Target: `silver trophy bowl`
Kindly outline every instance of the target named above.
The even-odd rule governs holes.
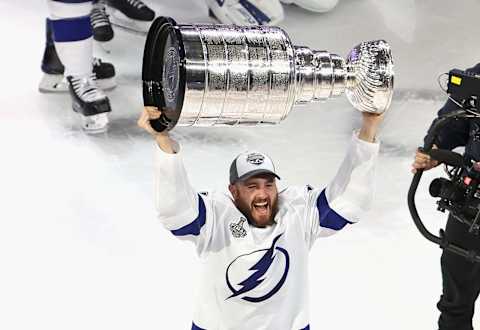
[[[312,50],[308,47],[294,46],[285,32],[277,27],[258,26],[248,27],[229,25],[179,25],[170,17],[158,17],[149,30],[145,46],[142,73],[144,105],[162,108],[162,115],[159,120],[152,121],[152,127],[158,131],[169,130],[176,126],[223,126],[277,124],[287,117],[294,105],[326,100],[344,93],[355,108],[363,112],[382,113],[388,109],[392,99],[394,74],[390,46],[383,40],[363,42],[352,49],[345,59],[329,52]]]

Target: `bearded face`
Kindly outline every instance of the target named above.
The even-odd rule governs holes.
[[[278,192],[274,176],[269,174],[265,174],[252,177],[244,181],[239,181],[234,184],[229,186],[229,189],[232,194],[236,206],[256,227],[264,227],[273,223],[273,219],[276,213],[277,209]]]

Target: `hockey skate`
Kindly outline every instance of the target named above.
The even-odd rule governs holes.
[[[275,25],[283,20],[284,15],[282,6],[278,0],[226,0],[222,2],[215,0],[206,0],[206,3],[209,8],[209,15],[224,24],[232,24],[244,26],[253,25]]]
[[[64,93],[68,92],[68,84],[64,76],[64,67],[58,59],[58,65],[48,65],[46,66],[42,65],[43,76],[39,84],[39,91],[43,93]],[[115,72],[114,66],[110,63],[104,62],[97,58],[93,58],[93,68],[92,72],[98,77],[97,82],[98,87],[103,90],[110,90],[116,87]]]
[[[101,42],[107,42],[113,39],[114,35],[114,32],[110,23],[109,16],[106,12],[105,5],[103,0],[98,0],[93,2],[92,10],[90,15],[91,19],[91,25],[92,27],[94,40]]]
[[[141,0],[107,0],[107,4],[109,8],[111,22],[114,26],[136,34],[146,35],[152,22],[155,17],[155,12],[146,5]]]
[[[39,91],[45,93],[68,92],[68,85],[64,75],[65,69],[58,56],[52,37],[52,33],[47,20],[47,37],[46,46],[42,60],[41,69],[44,74],[39,85]],[[108,90],[116,87],[115,74],[115,67],[110,63],[104,62],[97,58],[93,58],[92,71],[97,78],[97,86],[103,90]]]
[[[111,111],[109,100],[105,94],[96,86],[95,74],[90,76],[68,76],[67,80],[72,101],[72,109],[79,114],[81,118],[83,130],[87,133],[92,134],[105,132],[108,127],[108,117],[107,113]]]

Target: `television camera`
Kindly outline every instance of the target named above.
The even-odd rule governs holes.
[[[470,72],[454,69],[448,73],[447,93],[450,100],[458,105],[458,109],[441,116],[434,120],[425,140],[422,151],[434,159],[444,164],[448,178],[437,178],[432,181],[429,188],[430,194],[434,197],[439,198],[437,209],[442,212],[449,211],[453,218],[468,226],[468,231],[473,235],[480,235],[480,162],[474,160],[452,151],[432,148],[435,143],[439,131],[453,121],[464,120],[471,120],[475,118],[480,118],[480,75],[476,75]],[[411,215],[417,228],[423,236],[433,243],[438,244],[441,248],[462,256],[473,262],[480,262],[480,252],[466,249],[447,240],[443,228],[438,236],[431,233],[424,225],[417,211],[415,203],[415,195],[424,170],[418,170],[413,177],[408,194],[408,204]]]

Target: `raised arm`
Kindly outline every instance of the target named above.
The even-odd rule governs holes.
[[[153,107],[145,107],[138,121],[138,125],[152,135],[156,141],[155,152],[155,202],[159,220],[165,228],[171,231],[176,237],[194,242],[197,246],[198,252],[201,253],[207,246],[210,237],[211,221],[206,219],[212,213],[210,209],[211,204],[206,197],[199,194],[194,190],[189,181],[181,156],[179,144],[172,140],[167,132],[157,132],[150,126],[150,120],[157,119],[162,113]]]
[[[307,240],[312,244],[316,238],[333,234],[341,230],[348,224],[356,223],[370,209],[373,199],[375,184],[375,170],[378,156],[379,144],[375,139],[380,124],[383,119],[383,115],[379,115],[367,113],[362,113],[363,119],[361,129],[353,133],[346,155],[335,176],[325,189],[307,191]]]

